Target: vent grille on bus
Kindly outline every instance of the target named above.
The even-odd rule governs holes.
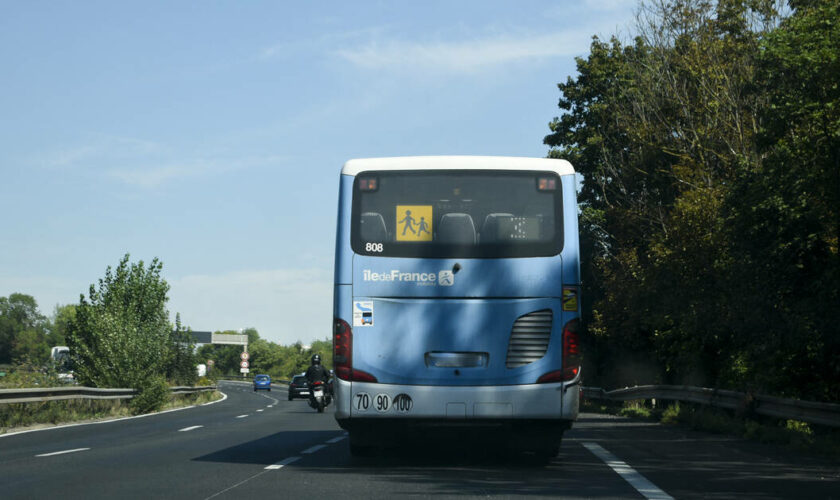
[[[540,310],[519,317],[513,324],[507,353],[506,368],[514,368],[526,365],[538,360],[544,356],[547,350],[551,334],[553,315],[552,310]]]

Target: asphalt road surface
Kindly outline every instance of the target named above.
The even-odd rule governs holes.
[[[107,498],[111,499],[150,498],[218,499],[233,498],[391,498],[396,496],[443,497],[695,498],[840,498],[840,465],[829,460],[819,459],[740,439],[603,415],[584,414],[566,435],[559,455],[546,463],[526,454],[512,456],[501,454],[479,442],[450,439],[403,446],[369,458],[351,458],[345,433],[338,427],[329,408],[322,415],[309,408],[304,400],[287,401],[285,389],[254,393],[249,385],[230,382],[220,385],[228,399],[213,404],[138,418],[0,436],[0,499],[37,498]]]

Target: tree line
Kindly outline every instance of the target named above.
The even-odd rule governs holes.
[[[588,56],[576,59],[578,74],[559,84],[561,115],[552,121],[544,143],[551,147],[549,156],[569,159],[581,175],[580,210],[584,318],[586,322],[586,382],[610,387],[647,383],[675,383],[728,388],[825,401],[840,400],[840,167],[840,4],[835,0],[791,0],[785,3],[769,0],[653,0],[640,3],[634,37],[630,41],[593,39]]]
[[[282,345],[260,338],[258,331],[253,328],[247,328],[240,333],[236,331],[221,331],[215,333],[230,334],[248,334],[249,369],[251,374],[267,374],[276,380],[289,380],[295,375],[304,372],[309,365],[313,354],[319,354],[323,364],[327,369],[332,369],[332,341],[328,339],[315,341],[309,346],[305,346],[299,341],[290,345]],[[197,352],[197,358],[199,363],[213,362],[213,366],[210,370],[210,374],[235,376],[240,375],[240,356],[243,350],[242,346],[206,344],[201,346]]]
[[[170,385],[194,385],[198,379],[197,365],[213,359],[215,365],[209,374],[239,374],[241,346],[206,345],[196,349],[188,328],[182,326],[177,313],[172,324],[167,307],[169,286],[162,275],[163,263],[155,258],[147,266],[143,261],[131,262],[127,253],[114,268],[108,266],[103,277],[90,286],[87,296],[81,294],[78,305],[57,306],[52,320],[41,314],[34,297],[19,293],[0,298],[0,364],[19,372],[56,370],[49,362],[51,346],[66,345],[70,348],[69,366],[79,384],[94,387],[136,388],[140,394],[131,403],[137,413],[155,410],[167,400]],[[305,348],[300,342],[290,346],[283,346],[260,338],[256,329],[251,328],[244,331],[248,335],[252,373],[267,373],[279,379],[288,379],[308,367],[311,353],[320,353],[325,366],[332,367],[331,340],[317,341]],[[46,378],[38,383],[57,383],[57,379]]]
[[[42,314],[34,297],[20,293],[13,293],[6,297],[0,297],[0,365],[19,365],[23,364],[44,365],[49,358],[51,346],[64,345],[68,325],[75,315],[75,305],[56,306],[51,319]]]

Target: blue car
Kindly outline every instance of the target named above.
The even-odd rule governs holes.
[[[271,379],[269,375],[261,374],[255,376],[254,381],[254,391],[260,390],[264,390],[271,391]]]

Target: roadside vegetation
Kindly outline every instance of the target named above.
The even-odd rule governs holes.
[[[0,434],[32,428],[68,423],[108,419],[137,415],[137,407],[134,400],[104,400],[75,399],[32,403],[0,404]],[[169,394],[167,389],[167,394],[163,396],[164,402],[156,409],[159,411],[202,404],[218,400],[223,396],[217,391],[189,394]]]
[[[193,385],[198,379],[193,345],[188,331],[182,327],[178,314],[174,326],[169,321],[169,313],[166,307],[169,284],[161,277],[162,263],[155,258],[147,267],[142,261],[130,263],[126,254],[115,269],[108,267],[104,277],[95,285],[90,286],[88,297],[82,296],[67,330],[67,344],[75,377],[79,384],[92,387],[133,388],[139,392],[129,404],[135,414],[158,410],[167,402],[170,385]]]
[[[221,397],[217,395],[171,395],[171,386],[211,385],[221,375],[238,376],[241,347],[208,345],[196,351],[188,329],[183,327],[176,313],[174,326],[170,321],[167,307],[169,286],[162,276],[163,264],[155,258],[148,266],[142,261],[132,263],[126,254],[115,268],[107,267],[105,274],[76,305],[57,306],[51,319],[41,314],[33,297],[19,293],[0,298],[0,389],[66,386],[58,371],[71,369],[77,384],[97,388],[134,388],[138,394],[130,400],[69,400],[38,403],[0,404],[0,433],[14,427],[141,414]],[[331,366],[332,352],[330,340],[319,341],[305,347],[299,342],[291,346],[281,346],[260,338],[256,329],[247,329],[252,372],[269,374],[278,379],[289,378],[305,369],[313,352],[320,353],[326,366]],[[64,344],[70,349],[68,366],[57,366],[50,358],[50,347]],[[198,378],[197,364],[213,361],[206,377]]]
[[[782,446],[789,449],[840,459],[840,430],[799,421],[773,418],[754,414],[739,414],[733,411],[690,403],[657,401],[657,406],[652,405],[650,401],[609,402],[583,399],[581,405],[581,412],[611,414],[630,418],[641,419],[671,425],[682,425],[695,430],[735,436],[758,442]]]
[[[840,402],[840,102],[840,4],[835,0],[643,0],[633,38],[593,39],[588,56],[577,59],[578,74],[559,84],[561,115],[550,123],[551,132],[543,141],[551,147],[550,157],[569,159],[581,175],[580,205],[585,367],[586,385],[609,388],[657,383],[692,385],[827,402]]]
[[[311,355],[316,353],[320,355],[324,366],[329,368],[333,367],[332,358],[332,343],[331,339],[315,341],[309,346],[305,346],[300,342],[290,345],[282,345],[260,338],[259,334],[255,328],[244,329],[243,333],[249,336],[250,374],[268,374],[275,380],[289,380],[295,375],[305,371],[310,363]],[[214,376],[240,377],[240,355],[242,351],[241,346],[207,344],[202,346],[198,350],[197,356],[201,363],[205,363],[209,360],[213,360],[213,367],[208,373]],[[239,332],[230,331],[221,333],[239,334]]]

